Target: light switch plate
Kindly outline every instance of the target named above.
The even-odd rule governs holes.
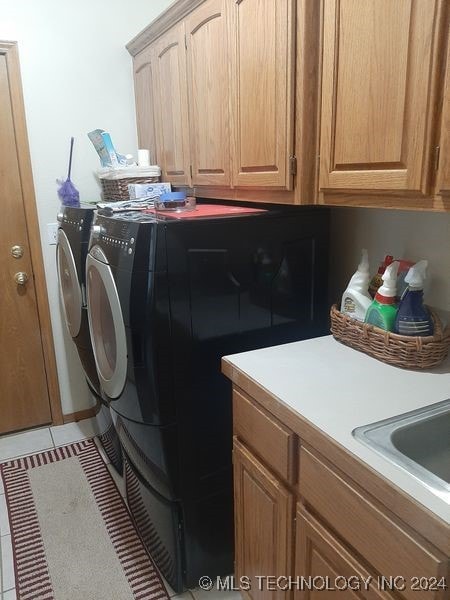
[[[48,245],[56,245],[57,243],[57,239],[59,224],[57,223],[49,223],[48,222],[47,227]]]

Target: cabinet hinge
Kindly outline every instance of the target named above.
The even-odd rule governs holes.
[[[435,149],[435,164],[434,164],[436,172],[439,168],[440,154],[440,146],[436,146]]]
[[[289,157],[289,169],[290,175],[296,175],[297,173],[297,157],[294,155]]]

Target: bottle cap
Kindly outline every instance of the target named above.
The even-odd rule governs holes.
[[[378,290],[375,298],[383,300],[383,298],[395,298],[396,294],[397,284],[397,275],[399,264],[396,260],[386,268],[385,272],[382,277],[383,281],[382,286]],[[377,296],[381,296],[381,298],[377,298]]]
[[[405,282],[409,284],[409,289],[418,290],[422,290],[424,286],[424,282],[426,278],[426,271],[428,264],[428,260],[421,260],[409,269],[408,273],[405,277]]]
[[[361,254],[361,260],[358,267],[358,271],[359,271],[365,274],[365,273],[369,274],[369,266],[368,253],[367,249],[362,249]]]

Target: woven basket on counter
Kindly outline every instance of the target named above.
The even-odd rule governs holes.
[[[448,354],[450,343],[450,327],[443,331],[440,320],[432,310],[431,314],[434,322],[434,335],[424,337],[404,336],[388,332],[372,325],[357,321],[339,311],[336,305],[332,305],[330,314],[331,318],[331,333],[340,342],[386,363],[407,369],[428,369],[436,366],[443,362]]]
[[[102,187],[102,193],[104,201],[124,201],[130,199],[128,187],[129,184],[147,184],[159,182],[160,177],[154,177],[133,177],[117,179],[113,179],[101,178],[100,180]]]

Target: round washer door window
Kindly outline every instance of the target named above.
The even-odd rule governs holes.
[[[59,284],[59,290],[66,326],[72,338],[76,337],[80,331],[82,315],[82,294],[75,263],[72,251],[67,236],[63,230],[59,229],[58,233],[57,254],[57,268]]]
[[[97,370],[101,385],[106,395],[113,399],[120,395],[125,385],[127,369],[127,353],[126,336],[119,298],[111,269],[103,252],[100,247],[94,246],[88,256],[86,265],[88,310],[90,333]]]

